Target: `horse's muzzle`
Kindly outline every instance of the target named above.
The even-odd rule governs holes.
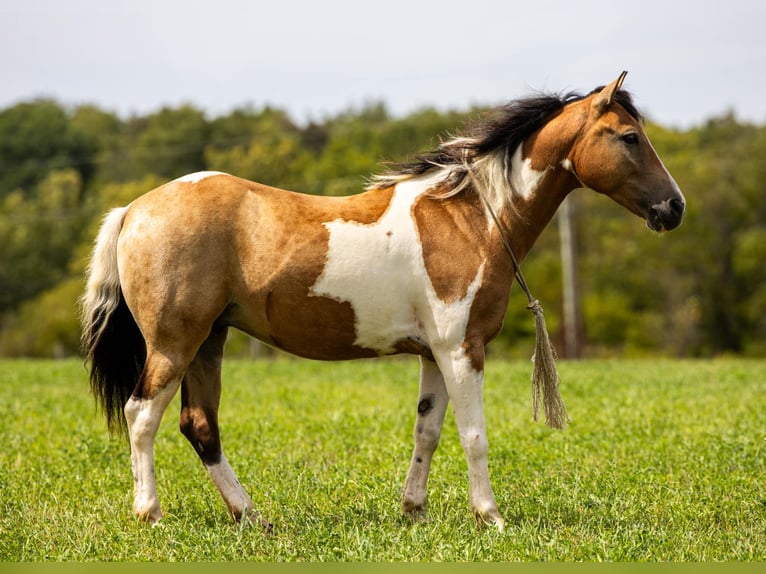
[[[680,225],[682,221],[685,208],[685,203],[683,199],[679,198],[674,198],[664,201],[651,207],[648,212],[646,220],[649,228],[657,232],[668,231],[674,229]]]

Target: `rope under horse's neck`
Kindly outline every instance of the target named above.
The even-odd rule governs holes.
[[[501,240],[514,265],[516,281],[527,296],[529,303],[528,308],[532,309],[539,302],[532,296],[522,272],[520,264],[511,246],[508,233],[495,213],[489,202],[483,194],[479,192],[478,194],[494,222],[499,234]]]
[[[532,377],[534,421],[538,418],[539,406],[542,401],[545,411],[546,423],[553,428],[563,428],[569,420],[566,410],[558,390],[559,378],[555,365],[555,353],[551,344],[545,323],[543,310],[538,301],[532,296],[521,270],[519,262],[512,248],[507,231],[502,224],[488,201],[479,190],[478,194],[491,216],[498,230],[501,240],[515,267],[515,278],[526,295],[529,301],[527,308],[535,315],[535,352],[533,356],[534,367]]]
[[[477,189],[477,193],[485,206],[496,226],[501,240],[514,265],[516,280],[526,295],[529,302],[528,309],[532,310],[536,307],[539,307],[539,302],[532,296],[522,272],[520,264],[511,246],[508,232],[500,221],[491,205],[483,193]],[[582,181],[576,171],[571,161],[567,160],[564,168],[575,177],[582,188],[588,187]]]

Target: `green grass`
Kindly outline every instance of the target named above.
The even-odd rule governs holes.
[[[441,445],[433,464],[429,493],[430,521],[414,525],[399,514],[399,493],[409,461],[417,393],[417,362],[409,359],[326,364],[306,361],[279,360],[258,362],[226,361],[221,417],[224,446],[230,462],[257,505],[276,527],[272,535],[234,524],[193,451],[177,430],[178,396],[163,421],[156,445],[156,467],[160,499],[166,518],[154,529],[131,517],[132,485],[127,442],[109,437],[88,393],[86,372],[79,361],[0,361],[0,561],[78,560],[263,561],[395,560],[416,561],[512,560],[661,561],[765,560],[766,552],[766,361],[592,361],[559,363],[563,395],[574,423],[565,431],[553,431],[531,420],[530,363],[489,362],[484,396],[490,443],[490,474],[507,529],[503,533],[476,525],[468,510],[466,466],[451,413],[447,416]]]

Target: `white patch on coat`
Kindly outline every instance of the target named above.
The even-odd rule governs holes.
[[[430,187],[426,178],[399,182],[385,214],[376,222],[368,225],[339,219],[324,224],[330,234],[326,266],[309,292],[315,296],[322,296],[351,303],[356,319],[356,345],[384,354],[394,353],[396,343],[408,337],[415,337],[426,342],[432,348],[459,345],[464,337],[471,306],[482,281],[484,269],[483,263],[462,300],[445,303],[438,298],[426,269],[420,241],[411,210],[417,198]]]
[[[178,178],[173,181],[180,183],[189,183],[194,184],[198,183],[204,179],[215,176],[222,175],[229,175],[225,173],[217,171],[199,171],[201,172],[192,173]]]
[[[519,145],[512,156],[511,165],[511,184],[515,193],[519,196],[527,200],[532,198],[545,172],[536,170],[531,167],[531,158],[522,158],[522,145]]]
[[[570,173],[575,177],[582,188],[588,188],[580,179],[576,172],[574,165],[570,159],[566,158],[561,160],[560,164],[562,168],[566,171]]]

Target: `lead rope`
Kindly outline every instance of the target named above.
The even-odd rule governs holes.
[[[534,314],[536,335],[535,350],[533,357],[532,389],[534,420],[538,420],[540,403],[542,399],[547,425],[552,428],[564,428],[570,420],[559,392],[559,376],[555,365],[556,357],[549,337],[542,307],[537,299],[532,296],[522,272],[520,265],[510,244],[506,230],[502,226],[493,209],[482,193],[478,193],[495,224],[498,230],[501,240],[513,263],[517,282],[528,298],[527,308]]]

